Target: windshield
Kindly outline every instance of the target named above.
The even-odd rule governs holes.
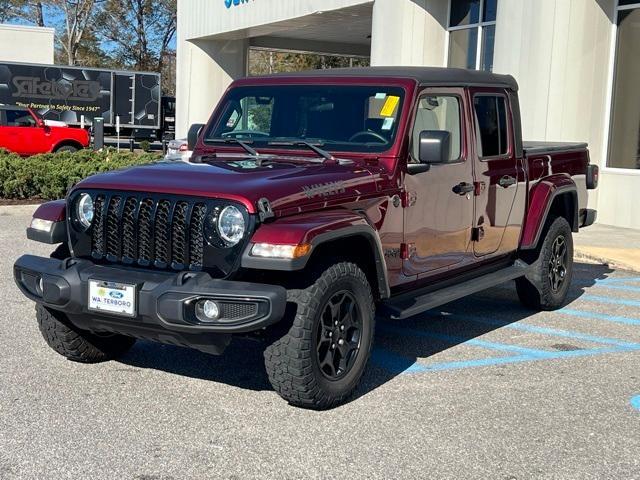
[[[213,124],[205,136],[205,143],[213,143],[217,140],[235,138],[249,143],[256,149],[267,147],[278,148],[285,147],[300,148],[300,142],[304,141],[331,151],[380,152],[388,150],[395,141],[404,95],[403,89],[395,87],[314,85],[310,86],[281,85],[274,86],[239,87],[231,90],[225,99],[222,108],[222,114]]]

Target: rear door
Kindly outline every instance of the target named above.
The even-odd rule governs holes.
[[[521,169],[521,160],[515,154],[513,123],[513,117],[506,91],[493,89],[476,89],[471,91],[476,140],[476,166],[475,170],[476,188],[476,208],[474,228],[474,252],[477,257],[496,256],[515,250],[517,246],[521,223],[521,219],[513,207],[520,188],[524,194],[524,175]]]
[[[118,116],[120,120],[120,125],[133,125],[135,107],[134,100],[135,78],[134,74],[124,74],[118,73],[114,75],[114,95],[112,100],[113,104],[113,110],[114,114],[111,120],[112,124],[116,126]]]
[[[409,162],[418,163],[419,137],[422,130],[444,130],[449,132],[451,140],[450,163],[433,165],[428,172],[405,176],[405,184],[407,203],[405,210],[405,241],[410,253],[403,266],[405,275],[428,276],[458,266],[474,258],[470,245],[474,211],[473,191],[460,192],[459,185],[473,186],[473,162],[467,150],[468,112],[465,112],[464,89],[456,88],[426,88],[421,93],[414,116]]]

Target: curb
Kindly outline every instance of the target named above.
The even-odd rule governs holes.
[[[592,254],[581,250],[580,247],[574,247],[574,261],[583,261],[589,263],[594,263],[606,265],[612,268],[616,269],[640,272],[640,265],[633,265],[618,261],[614,259]]]
[[[19,205],[4,205],[0,206],[0,215],[2,216],[21,215],[25,214],[32,215],[36,209],[40,204],[21,204]]]

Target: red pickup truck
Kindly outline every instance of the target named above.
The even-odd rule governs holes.
[[[587,191],[597,187],[598,168],[590,163],[585,143],[526,143],[522,142],[517,82],[511,77],[467,70],[424,68],[369,68],[256,77],[234,81],[207,124],[192,126],[189,137],[190,161],[166,162],[95,175],[76,185],[65,200],[46,203],[37,210],[27,234],[29,238],[58,246],[51,259],[26,254],[16,261],[13,274],[22,293],[37,304],[37,320],[46,341],[57,352],[77,362],[96,362],[121,356],[139,338],[191,347],[220,355],[236,335],[254,335],[266,340],[265,366],[274,389],[291,404],[309,408],[331,408],[348,398],[363,374],[373,342],[376,313],[399,320],[513,279],[523,305],[533,309],[556,309],[564,304],[574,271],[572,233],[594,222],[596,212],[587,208]]]
[[[23,156],[45,153],[65,151],[72,152],[88,147],[90,139],[87,130],[65,126],[42,120],[33,110],[14,106],[0,105],[0,147]]]

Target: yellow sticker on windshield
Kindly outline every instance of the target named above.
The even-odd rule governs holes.
[[[400,101],[400,97],[396,96],[388,96],[379,114],[384,117],[392,117]]]

